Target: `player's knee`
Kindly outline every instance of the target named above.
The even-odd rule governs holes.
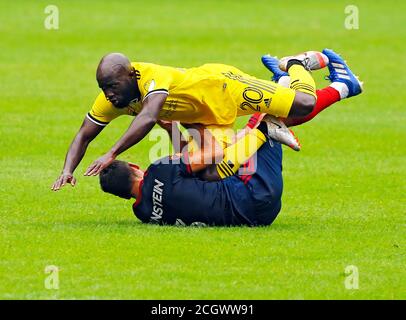
[[[316,102],[316,98],[312,96],[307,94],[308,95],[303,96],[301,100],[301,111],[303,112],[303,116],[305,116],[311,113],[313,110],[315,106]]]
[[[278,183],[277,185],[276,183],[270,188],[269,193],[269,201],[274,203],[280,201],[280,198],[281,200],[283,190],[282,183]]]
[[[292,116],[297,117],[301,117],[309,115],[313,110],[315,106],[316,102],[316,98],[312,95],[299,92],[296,95],[291,111],[289,115]]]
[[[279,200],[276,202],[271,204],[265,215],[264,213],[257,216],[257,221],[258,225],[263,226],[267,226],[271,225],[281,211],[281,201]]]
[[[278,183],[273,183],[272,185],[268,185],[267,188],[266,193],[261,194],[257,199],[257,201],[262,203],[263,205],[267,205],[272,203],[276,203],[280,201],[282,196],[283,188],[282,182]]]

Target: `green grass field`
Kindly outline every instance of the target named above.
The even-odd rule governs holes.
[[[46,1],[0,2],[1,169],[0,174],[1,209],[0,224],[0,299],[406,299],[405,248],[405,204],[406,154],[404,64],[406,31],[404,24],[405,1],[392,1],[379,5],[370,1],[352,1],[360,10],[359,30],[344,29],[346,2],[305,1],[176,1],[101,3],[94,1],[55,1],[60,13],[58,30],[45,30],[44,25]],[[187,67],[213,62],[228,63],[263,79],[271,76],[261,63],[260,56],[266,53],[282,56],[312,49],[321,51],[325,46],[343,54],[352,68],[365,82],[365,91],[361,96],[341,102],[323,112],[319,117],[295,130],[301,140],[303,149],[299,154],[284,148],[284,190],[282,211],[272,226],[259,228],[186,228],[143,225],[132,214],[131,203],[104,194],[100,191],[97,178],[84,177],[83,173],[90,163],[109,149],[130,123],[131,117],[123,117],[113,122],[91,145],[76,173],[78,184],[53,194],[49,188],[60,173],[67,148],[98,92],[95,70],[101,56],[112,51],[123,52],[134,60]],[[154,144],[146,139],[120,157],[148,166],[148,149]],[[59,290],[46,289],[44,268],[49,265],[59,266]],[[345,267],[355,265],[359,271],[359,290],[345,289]],[[314,72],[319,88],[328,85],[323,77],[328,71]],[[239,127],[247,119],[239,119]]]

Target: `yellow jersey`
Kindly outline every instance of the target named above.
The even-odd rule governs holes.
[[[132,102],[126,108],[115,108],[112,103],[107,100],[102,91],[97,97],[88,115],[91,120],[100,125],[105,125],[115,118],[121,115],[135,115],[140,112],[142,106],[142,102],[150,95],[157,93],[166,93],[168,96],[160,113],[159,118],[163,120],[175,120],[186,123],[201,123],[207,125],[229,125],[233,123],[235,119],[237,111],[234,102],[227,89],[226,79],[221,72],[231,68],[224,65],[208,64],[195,68],[186,69],[163,66],[150,63],[145,63],[133,62],[132,65],[136,71],[138,87],[141,94],[140,100]]]

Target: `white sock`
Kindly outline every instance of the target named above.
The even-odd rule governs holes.
[[[284,87],[289,88],[290,84],[290,76],[283,76],[279,78],[278,84],[279,84]]]
[[[329,86],[331,87],[338,91],[340,95],[340,99],[343,99],[347,97],[349,93],[349,91],[348,87],[345,83],[339,82],[334,82]]]

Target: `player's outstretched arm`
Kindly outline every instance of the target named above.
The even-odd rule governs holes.
[[[109,151],[103,156],[96,160],[89,166],[84,175],[87,176],[95,176],[99,174],[101,170],[102,170],[112,163],[118,155],[125,151],[132,146],[136,144],[148,134],[154,126],[158,120],[159,113],[161,110],[167,97],[167,94],[157,93],[147,97],[143,103],[143,108],[133,121],[126,132]]]
[[[66,155],[63,169],[60,175],[56,180],[52,186],[50,190],[57,191],[66,184],[69,183],[73,186],[76,184],[76,180],[73,175],[74,171],[79,164],[83,157],[90,142],[103,130],[104,126],[100,126],[92,122],[86,117],[85,118],[79,130],[71,144]]]

